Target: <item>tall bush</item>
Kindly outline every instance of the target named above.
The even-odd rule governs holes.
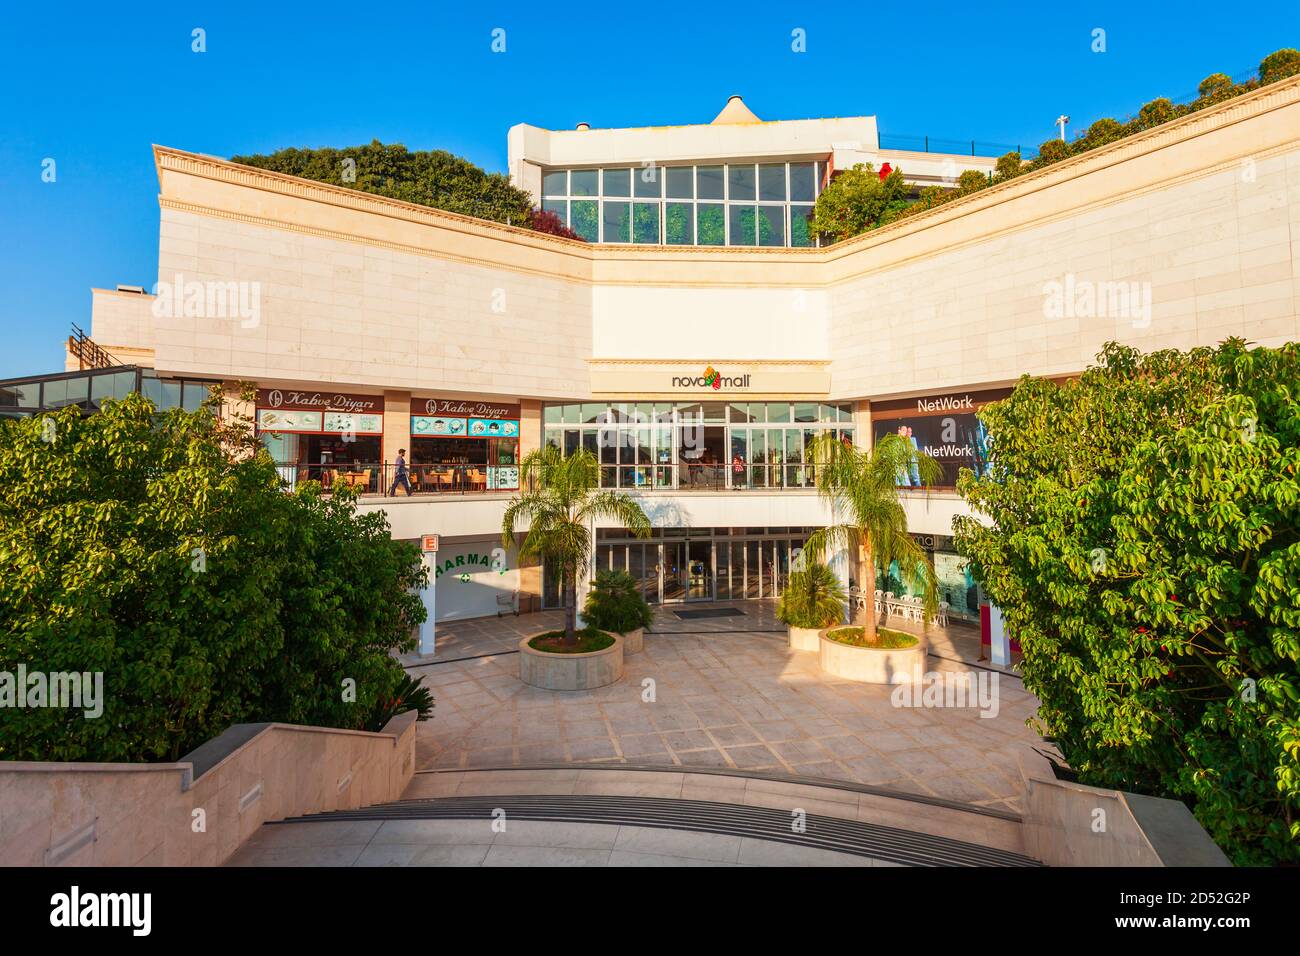
[[[1238,339],[1217,347],[1144,354],[1112,343],[1078,381],[1062,384],[1025,378],[1009,398],[980,412],[994,439],[990,471],[980,480],[965,471],[958,488],[987,525],[970,516],[955,519],[957,545],[1024,650],[1023,682],[1041,701],[1037,720],[1085,782],[1186,800],[1212,837],[1238,864],[1300,862],[1300,394],[1300,345],[1249,349]]]
[[[415,547],[391,540],[382,514],[359,515],[347,494],[325,498],[313,482],[295,493],[283,490],[274,464],[265,452],[254,453],[247,423],[218,418],[214,407],[156,415],[148,400],[134,394],[83,418],[75,408],[0,426],[0,642],[0,671],[102,673],[103,715],[88,719],[80,709],[6,708],[0,754],[4,759],[118,761],[173,759],[237,722],[270,720],[361,729],[404,674],[391,652],[411,647],[411,630],[425,615],[414,590],[423,577]]]

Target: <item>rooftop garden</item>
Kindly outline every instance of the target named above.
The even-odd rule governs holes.
[[[1264,58],[1255,72],[1239,83],[1225,73],[1212,73],[1200,82],[1195,99],[1180,104],[1162,96],[1143,105],[1134,116],[1122,121],[1106,117],[1095,121],[1070,142],[1056,137],[1041,144],[1033,161],[1024,161],[1016,150],[998,158],[995,172],[987,175],[977,170],[967,170],[958,177],[956,188],[927,187],[915,199],[909,198],[900,169],[881,176],[867,163],[840,172],[818,199],[811,226],[814,231],[833,241],[841,241],[871,230],[1156,127],[1245,94],[1300,72],[1300,51],[1288,48],[1277,51]]]

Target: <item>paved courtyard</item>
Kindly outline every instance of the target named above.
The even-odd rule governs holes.
[[[821,674],[816,654],[791,651],[769,602],[738,602],[704,607],[736,609],[735,616],[680,621],[673,610],[696,611],[701,605],[659,609],[642,653],[628,656],[623,680],[591,692],[554,692],[530,687],[519,681],[516,647],[521,636],[560,626],[559,612],[474,620],[439,626],[436,657],[403,659],[432,688],[437,702],[433,719],[417,725],[417,769],[460,769],[576,763],[731,768],[842,780],[1018,812],[1021,786],[1014,750],[1040,739],[1024,725],[1037,703],[1011,672],[984,671],[996,679],[998,715],[981,718],[978,708],[896,707],[890,702],[892,688],[848,682]],[[979,645],[974,630],[957,626],[931,631],[931,672],[974,670]]]

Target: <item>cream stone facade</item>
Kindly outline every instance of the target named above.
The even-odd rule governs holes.
[[[262,388],[375,396],[384,418],[373,446],[376,464],[388,464],[418,436],[410,402],[432,398],[511,407],[519,428],[519,455],[547,441],[582,441],[589,407],[613,407],[629,419],[675,403],[723,403],[726,420],[705,424],[702,459],[657,444],[630,463],[611,455],[609,480],[642,498],[660,528],[712,528],[709,596],[720,596],[717,529],[809,529],[830,518],[788,456],[790,432],[830,426],[864,445],[881,421],[905,414],[912,399],[961,402],[1029,375],[1070,376],[1083,371],[1108,339],[1150,349],[1214,344],[1231,335],[1272,346],[1300,337],[1300,76],[834,245],[820,248],[712,247],[583,243],[285,176],[167,147],[155,147],[161,204],[158,284],[246,284],[256,291],[256,316],[158,308],[155,296],[95,290],[91,336],[123,361],[155,368],[157,376],[255,382]],[[806,156],[825,147],[837,168],[850,153],[880,156],[873,118],[768,124],[735,117],[699,127],[555,132],[517,125],[509,133],[511,173],[529,190],[546,169],[625,162]],[[470,494],[363,499],[363,509],[385,509],[399,538],[435,531],[482,541],[497,533],[510,488],[472,485]],[[907,492],[912,531],[942,537],[965,506],[951,491]],[[758,473],[755,430],[739,431],[736,405],[764,403],[763,441],[786,441]],[[667,550],[654,553],[663,576]]]

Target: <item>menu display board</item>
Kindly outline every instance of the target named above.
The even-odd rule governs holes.
[[[338,432],[360,434],[383,434],[383,420],[382,415],[329,412],[324,415],[323,430],[327,432]]]
[[[411,416],[411,435],[416,436],[445,436],[460,437],[466,435],[468,430],[468,420],[463,418],[454,418],[427,416]]]
[[[322,428],[322,413],[314,411],[268,409],[258,409],[256,421],[259,429],[269,431],[302,432],[319,432]]]
[[[471,418],[469,422],[469,433],[471,437],[517,437],[519,432],[519,422],[511,420]]]

